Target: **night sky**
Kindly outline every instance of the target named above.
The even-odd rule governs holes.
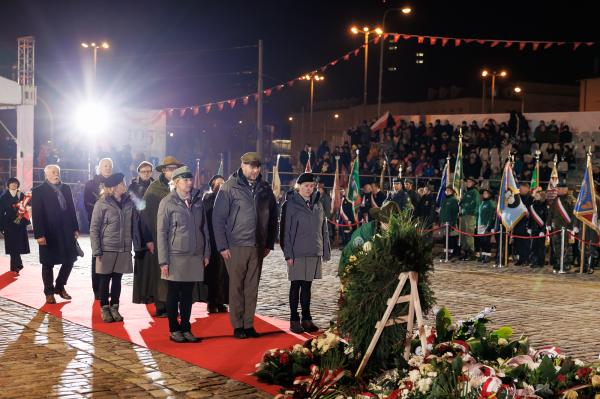
[[[16,37],[33,34],[36,38],[36,76],[39,95],[57,109],[64,110],[83,98],[83,72],[88,68],[91,54],[80,47],[81,41],[108,40],[112,49],[98,54],[99,92],[115,106],[162,107],[201,104],[252,93],[256,90],[257,40],[264,39],[265,63],[265,87],[276,85],[322,65],[360,45],[362,38],[348,33],[353,24],[378,26],[385,9],[402,6],[404,2],[367,0],[354,2],[330,1],[111,1],[16,0],[2,2],[0,9],[0,75],[10,77],[16,60]],[[483,47],[476,44],[464,45],[459,48],[423,45],[401,40],[397,52],[388,56],[386,66],[396,66],[398,71],[386,73],[384,101],[425,99],[428,88],[455,85],[465,88],[465,95],[479,95],[481,86],[478,74],[482,66],[507,68],[512,82],[519,81],[577,84],[578,79],[598,75],[599,45],[573,50],[565,47],[537,51]],[[522,9],[527,2],[434,2],[412,1],[413,14],[407,17],[390,11],[386,24],[387,31],[428,35],[527,40],[600,41],[597,14],[587,2],[570,2],[553,5],[549,2],[538,2],[540,8]],[[362,98],[362,55],[326,71],[326,81],[317,88],[316,103],[330,100]],[[282,123],[290,112],[298,111],[308,100],[307,84],[298,84],[265,100],[265,123]],[[369,101],[376,102],[378,49],[372,46],[370,56]],[[250,110],[239,110],[219,116],[235,120]],[[424,65],[415,65],[415,52],[425,53]]]

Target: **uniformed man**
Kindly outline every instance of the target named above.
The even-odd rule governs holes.
[[[521,266],[529,264],[532,239],[513,238],[513,249],[515,252],[517,259],[515,263],[516,266]],[[533,202],[533,198],[530,194],[530,188],[529,183],[521,182],[519,186],[520,199],[527,208],[529,210]],[[513,228],[513,234],[520,236],[527,236],[528,232],[529,216],[523,216]]]
[[[546,234],[547,228],[546,224],[548,209],[546,203],[546,198],[542,188],[538,186],[533,191],[533,201],[529,208],[529,215],[530,215],[527,226],[528,232],[533,239],[531,241],[530,266],[531,268],[542,267],[545,265],[545,238],[533,238],[536,237],[542,237]]]
[[[396,177],[393,180],[393,190],[390,194],[388,200],[396,202],[401,211],[404,211],[410,203],[407,195],[403,188],[402,182],[400,178]]]
[[[339,215],[338,221],[339,227],[339,232],[343,246],[345,246],[349,241],[353,231],[356,227],[356,221],[354,213],[353,204],[347,198],[345,194],[345,189],[341,188],[340,193],[342,200]]]
[[[476,180],[472,177],[468,177],[466,183],[466,189],[463,194],[460,203],[460,212],[461,216],[460,223],[460,230],[472,234],[475,232],[476,216],[481,200],[480,199],[480,195],[476,187]],[[464,254],[461,260],[466,261],[473,259],[474,249],[474,237],[470,236],[463,236],[461,241]]]
[[[419,201],[419,197],[417,193],[414,188],[414,183],[413,181],[409,179],[405,179],[404,183],[404,187],[407,195],[410,201],[410,204],[413,210],[416,210]]]
[[[494,227],[496,204],[493,198],[493,193],[488,189],[486,188],[482,190],[482,200],[478,206],[477,215],[477,234],[489,234]],[[485,264],[489,262],[491,255],[491,236],[485,236],[483,237],[476,237],[476,245],[481,252],[481,255],[479,259],[480,262]]]
[[[575,200],[564,183],[559,183],[556,192],[557,196],[551,203],[548,214],[548,220],[547,224],[550,226],[552,231],[559,230],[563,228],[570,230],[573,228],[573,212]],[[554,274],[558,272],[560,268],[561,240],[561,234],[556,234],[551,237],[551,243],[553,256],[551,257]],[[563,263],[565,270],[569,270],[573,259],[571,246],[567,242],[568,235],[565,232],[565,242]]]
[[[458,245],[458,233],[452,229],[450,227],[456,227],[458,218],[459,208],[458,201],[455,196],[455,191],[451,186],[447,186],[446,191],[446,197],[442,202],[440,209],[440,225],[444,225],[447,223],[449,227],[449,232],[448,257],[449,259],[460,255],[460,249]]]

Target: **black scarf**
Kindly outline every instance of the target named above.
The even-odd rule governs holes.
[[[48,183],[49,185],[54,191],[56,193],[60,208],[63,211],[67,209],[66,199],[65,198],[62,192],[62,181],[57,184],[53,184],[49,182]]]

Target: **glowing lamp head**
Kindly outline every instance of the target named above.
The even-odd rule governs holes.
[[[87,132],[93,135],[96,135],[106,131],[109,125],[109,114],[105,106],[97,103],[87,103],[78,108],[75,114],[75,124],[80,131]]]

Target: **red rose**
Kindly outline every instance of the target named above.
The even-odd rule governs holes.
[[[558,374],[556,377],[556,380],[561,383],[565,383],[566,381],[566,376],[562,374]]]
[[[390,395],[386,398],[389,399],[397,399],[399,398],[401,393],[400,394],[400,389],[397,389],[390,393]]]
[[[289,363],[289,354],[286,352],[282,353],[281,354],[279,360],[281,364],[285,365]]]
[[[404,382],[405,387],[410,391],[412,391],[413,387],[413,382],[409,380],[405,381],[407,382]]]
[[[583,367],[585,368],[579,368],[576,373],[577,376],[581,379],[583,379],[587,377],[592,373],[592,369],[588,367]]]

